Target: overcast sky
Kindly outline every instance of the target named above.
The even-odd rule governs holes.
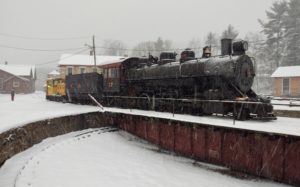
[[[199,38],[203,40],[204,36],[210,31],[220,34],[231,23],[240,33],[239,37],[243,38],[247,32],[256,32],[262,30],[257,19],[266,19],[265,10],[269,9],[272,4],[275,0],[184,0],[180,1],[170,0],[0,0],[0,63],[7,61],[12,64],[36,64],[45,62],[58,58],[61,53],[72,53],[77,50],[66,52],[45,52],[29,51],[5,48],[3,46],[10,46],[22,48],[41,49],[54,49],[77,48],[84,47],[84,43],[91,43],[91,36],[96,34],[96,39],[97,45],[101,45],[104,39],[114,39],[123,41],[129,48],[142,41],[156,40],[159,36],[165,39],[171,40],[175,43],[186,43],[193,38]],[[14,37],[3,36],[3,34],[41,38],[55,38],[84,37],[86,38],[67,40],[49,40],[29,39]]]

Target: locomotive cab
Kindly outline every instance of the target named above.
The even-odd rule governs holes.
[[[160,58],[159,65],[162,65],[168,63],[177,61],[176,60],[176,56],[178,55],[174,52],[163,52],[160,54]]]

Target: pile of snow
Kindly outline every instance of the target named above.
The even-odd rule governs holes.
[[[54,138],[50,138],[24,152],[17,155],[6,162],[4,166],[0,169],[0,186],[7,187],[22,187],[26,186],[37,187],[56,187],[60,186],[69,187],[91,187],[100,186],[113,187],[126,186],[151,187],[155,186],[160,187],[208,186],[221,187],[228,186],[232,187],[269,186],[286,186],[269,181],[257,179],[253,180],[247,179],[242,180],[207,169],[213,167],[199,163],[200,167],[193,164],[192,160],[174,156],[167,154],[158,152],[156,147],[145,143],[139,142],[131,136],[123,132],[105,132],[105,129],[94,129],[72,133]]]
[[[276,70],[271,76],[272,77],[300,77],[300,66],[286,66],[284,67],[278,67]]]

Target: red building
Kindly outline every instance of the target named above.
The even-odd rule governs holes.
[[[0,93],[10,93],[12,89],[14,89],[16,94],[17,93],[31,93],[35,91],[35,85],[36,75],[35,68],[31,66],[11,65],[0,65]]]

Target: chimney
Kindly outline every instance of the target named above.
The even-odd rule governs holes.
[[[232,39],[224,38],[225,39],[221,39],[221,54],[222,56],[227,55],[232,55]]]

